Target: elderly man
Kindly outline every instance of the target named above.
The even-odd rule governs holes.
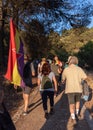
[[[66,84],[65,93],[67,94],[69,103],[69,108],[71,116],[71,120],[75,125],[76,123],[76,117],[78,117],[78,115],[80,107],[80,102],[82,91],[82,86],[81,82],[82,80],[86,80],[87,78],[87,76],[83,70],[78,66],[76,64],[78,60],[77,57],[73,56],[72,56],[69,61],[68,66],[68,67],[64,69],[62,76],[62,82],[66,82]]]

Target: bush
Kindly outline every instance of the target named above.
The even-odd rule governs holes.
[[[87,44],[80,48],[80,52],[79,50],[78,55],[80,66],[91,68],[89,67],[93,67],[93,42],[91,41],[90,40]]]

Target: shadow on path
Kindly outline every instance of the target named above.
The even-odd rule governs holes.
[[[39,106],[40,104],[41,106],[42,102],[41,97],[40,99],[36,101],[36,102],[31,104],[28,106],[29,110],[28,113],[29,113]]]
[[[90,128],[88,126],[87,122],[83,119],[78,121],[77,125],[73,125],[70,120],[69,106],[68,103],[67,95],[63,93],[60,99],[55,105],[55,114],[53,115],[47,120],[46,121],[45,123],[40,130],[90,130]]]

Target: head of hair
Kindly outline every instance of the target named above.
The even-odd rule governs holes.
[[[75,56],[71,56],[70,61],[69,59],[69,64],[73,64],[77,65],[78,63],[78,58]]]
[[[54,58],[54,60],[58,60],[59,59],[57,55],[55,55]]]
[[[67,62],[68,64],[69,62],[72,57],[73,56],[69,56]]]
[[[43,57],[42,60],[44,62],[46,62],[46,58]]]
[[[49,63],[47,62],[43,64],[42,69],[42,73],[43,75],[47,75],[51,72],[51,68]]]

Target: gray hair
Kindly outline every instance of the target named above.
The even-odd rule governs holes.
[[[74,65],[78,64],[78,58],[76,56],[72,56],[69,61],[69,64],[76,64]]]

